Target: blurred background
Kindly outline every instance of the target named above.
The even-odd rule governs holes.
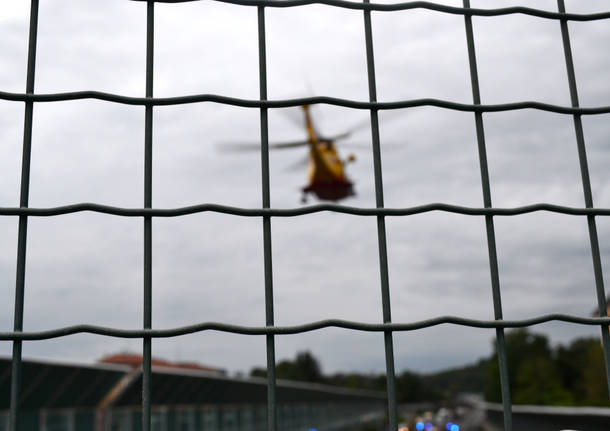
[[[79,212],[59,217],[29,217],[24,331],[36,331],[84,323],[131,329],[142,327],[143,239],[141,219]],[[153,220],[153,328],[169,328],[209,321],[262,327],[265,318],[261,219],[209,213]],[[144,107],[90,100],[34,104],[30,207],[50,207],[86,201],[133,208],[143,206]],[[324,212],[305,216],[272,219],[272,235],[275,324],[289,326],[333,317],[377,324],[382,321],[376,218]],[[153,208],[169,208],[212,202],[249,208],[261,208],[260,127],[258,110],[208,103],[154,108],[153,163]],[[492,320],[493,312],[484,218],[435,211],[415,216],[386,218],[392,321],[411,322],[443,315]],[[146,5],[137,1],[49,0],[40,4],[36,74],[36,93],[96,90],[131,96],[144,96]],[[257,9],[211,1],[155,5],[154,96],[163,97],[206,93],[258,99]],[[586,219],[578,217],[542,212],[495,219],[504,318],[524,319],[552,312],[590,317],[597,305]],[[397,208],[437,202],[483,207],[473,113],[429,107],[379,112],[385,206]],[[278,99],[321,95],[368,101],[363,12],[312,4],[299,8],[266,8],[268,97]],[[579,207],[584,205],[572,116],[532,110],[484,114],[493,206],[511,207],[540,202]],[[393,101],[428,97],[469,104],[472,100],[463,16],[417,10],[372,13],[378,101]],[[483,105],[533,100],[569,107],[570,101],[559,21],[516,15],[472,18]],[[393,335],[398,382],[413,376],[423,389],[405,392],[403,401],[438,400],[450,393],[477,392],[497,401],[494,372],[494,331],[445,325]],[[579,348],[600,359],[599,327],[550,323],[508,335],[509,356],[533,348],[540,363],[525,365],[536,382],[556,381],[552,399],[521,398],[515,381],[514,402],[528,404],[609,404],[604,374],[592,374],[603,386],[589,399],[570,386],[565,366]],[[385,366],[382,334],[327,329],[298,335],[276,337],[276,361],[292,363],[305,353],[316,359],[319,382],[338,385],[343,375],[365,376],[359,387],[383,391]],[[153,356],[175,363],[192,361],[223,370],[228,376],[260,375],[266,363],[264,338],[205,332],[194,335],[153,341]],[[371,134],[368,111],[316,104],[311,110],[317,132],[326,136],[354,132],[336,145],[341,158],[354,153],[356,160],[345,167],[355,193],[339,203],[361,207],[375,207]],[[569,22],[581,107],[608,106],[610,86],[606,71],[610,66],[610,29],[605,21]],[[26,1],[0,5],[0,91],[25,92],[29,11]],[[23,358],[92,363],[115,353],[141,353],[141,341],[84,335],[23,343]],[[23,103],[0,100],[0,207],[18,207],[23,129]],[[270,152],[271,207],[289,208],[318,203],[314,195],[304,205],[301,189],[308,184],[305,147]],[[610,207],[610,117],[605,114],[582,117],[596,207]],[[0,217],[0,329],[12,331],[17,241],[17,217]],[[299,108],[269,109],[269,142],[307,140]],[[610,277],[610,220],[597,218],[605,280]],[[586,13],[608,11],[606,2],[568,0],[567,12]],[[472,370],[477,379],[438,378],[448,369]],[[556,12],[556,1],[527,1],[528,6]],[[253,145],[254,152],[224,152],[232,143]],[[10,357],[11,342],[0,342],[0,355]],[[496,1],[494,7],[519,5],[518,1]],[[311,380],[298,375],[278,373],[286,379]],[[471,7],[489,7],[486,2],[472,0]],[[544,378],[538,367],[557,374]],[[459,0],[436,2],[461,7]]]

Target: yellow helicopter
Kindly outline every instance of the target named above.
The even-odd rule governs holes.
[[[346,136],[349,134],[343,134],[330,139],[325,139],[318,136],[313,126],[310,112],[309,105],[302,106],[305,117],[305,124],[308,136],[307,144],[310,146],[309,159],[309,167],[308,172],[309,184],[302,189],[304,202],[308,193],[314,193],[321,200],[327,200],[336,201],[345,198],[354,194],[353,188],[353,184],[348,178],[345,173],[344,167],[346,163],[355,161],[355,155],[349,154],[345,160],[341,160],[334,144],[336,140]]]
[[[321,200],[337,201],[354,195],[353,183],[347,176],[345,172],[345,164],[355,161],[355,155],[349,154],[344,160],[340,157],[334,141],[346,138],[351,135],[355,128],[347,132],[331,137],[323,137],[316,132],[313,123],[309,105],[301,106],[304,115],[307,140],[269,144],[269,149],[280,149],[309,146],[308,165],[308,184],[302,188],[302,201],[306,202],[308,194],[311,193]],[[232,145],[224,149],[241,150],[252,150],[254,146]]]

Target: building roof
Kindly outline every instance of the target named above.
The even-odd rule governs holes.
[[[142,394],[142,367],[121,363],[111,361],[88,365],[28,360],[22,360],[22,376],[21,405],[23,409],[57,408],[77,407],[82,408],[103,408],[109,406],[137,406],[141,404]],[[265,403],[267,396],[267,381],[263,378],[237,378],[206,369],[154,364],[151,368],[151,401],[153,405],[195,405],[206,404]],[[309,383],[277,380],[277,402],[312,402],[343,401],[382,402],[386,397],[385,392],[359,390]],[[10,407],[11,358],[0,358],[0,411]]]
[[[125,366],[110,364],[88,365],[29,360],[23,360],[22,365],[22,376],[21,405],[23,409],[55,408],[72,407],[95,407],[105,395],[131,369]],[[10,405],[10,393],[12,360],[8,358],[0,358],[0,409],[8,409]]]
[[[224,374],[227,372],[223,369],[207,366],[194,362],[172,362],[162,359],[153,357],[151,360],[151,366],[161,366],[169,368],[199,370]],[[141,367],[143,360],[142,355],[134,353],[122,352],[123,353],[114,354],[106,356],[100,359],[98,363],[107,363],[128,365],[133,368]]]

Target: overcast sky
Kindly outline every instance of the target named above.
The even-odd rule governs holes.
[[[142,326],[143,242],[142,220],[87,212],[57,217],[29,219],[24,329],[41,330],[82,323],[134,329]],[[167,328],[208,321],[261,326],[265,321],[261,219],[208,213],[153,221],[153,328]],[[137,208],[143,205],[144,108],[91,100],[35,104],[33,133],[30,207],[48,207],[84,201]],[[382,320],[376,224],[373,218],[319,212],[315,215],[272,219],[275,320],[278,325],[298,324],[331,317],[376,323]],[[446,314],[481,319],[493,318],[484,218],[436,212],[387,220],[390,285],[393,322],[410,322]],[[208,202],[255,208],[261,205],[260,159],[257,152],[234,154],[218,151],[220,142],[256,143],[260,135],[259,110],[203,103],[154,108],[153,207],[169,208]],[[82,90],[97,90],[133,96],[144,96],[146,4],[128,1],[41,0],[35,90],[42,93]],[[258,98],[257,9],[204,1],[155,7],[155,96],[209,93],[254,99]],[[597,304],[586,221],[583,217],[539,213],[495,219],[504,316],[512,320],[556,312],[588,316]],[[404,207],[436,202],[482,207],[482,199],[473,113],[425,107],[380,113],[385,206]],[[266,10],[269,97],[273,99],[318,95],[368,100],[362,11],[316,6]],[[584,207],[572,116],[530,110],[484,114],[493,203],[502,208],[540,202]],[[472,102],[463,16],[420,10],[372,13],[379,101],[430,97],[465,103]],[[482,101],[487,104],[532,100],[568,106],[570,102],[559,22],[512,14],[508,17],[473,17]],[[396,368],[430,371],[469,363],[491,352],[494,331],[446,325],[394,335]],[[306,334],[276,337],[278,360],[308,348],[320,359],[326,373],[340,370],[383,371],[383,335],[327,328]],[[172,360],[193,360],[239,372],[265,364],[265,337],[207,332],[153,342],[153,355]],[[610,105],[610,27],[606,21],[569,24],[581,107]],[[0,91],[25,92],[29,2],[15,1],[0,4]],[[23,103],[0,101],[0,206],[18,207],[23,129]],[[120,350],[141,351],[141,341],[81,335],[24,344],[24,356],[88,362]],[[595,206],[610,208],[610,115],[583,118]],[[271,153],[271,201],[273,207],[299,207],[307,169],[290,167],[306,155],[305,149]],[[0,331],[13,330],[17,218],[0,216]],[[347,169],[357,194],[341,203],[372,208],[375,202],[369,127],[363,127],[345,142],[360,146],[340,148],[342,157],[353,151],[358,160]],[[340,133],[368,118],[367,111],[320,105],[314,109],[316,126],[326,134]],[[298,108],[270,111],[269,133],[271,142],[304,138],[305,132],[291,121]],[[597,328],[556,323],[537,326],[557,344],[582,335],[597,336]],[[598,226],[605,279],[610,281],[610,219],[599,217]],[[566,1],[569,12],[608,11],[607,1]],[[521,4],[556,11],[555,0],[519,2],[495,1],[494,7]],[[0,355],[10,355],[11,343],[1,342]],[[489,2],[472,1],[472,7],[489,7]]]

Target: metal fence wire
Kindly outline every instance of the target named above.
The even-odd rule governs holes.
[[[198,94],[181,97],[153,98],[154,19],[155,3],[178,3],[192,0],[135,0],[147,2],[146,97],[130,97],[93,91],[38,94],[34,93],[39,0],[31,0],[26,93],[0,92],[0,99],[25,102],[25,119],[19,207],[0,207],[0,215],[19,217],[14,322],[13,332],[0,332],[0,340],[11,340],[13,344],[9,424],[10,430],[18,430],[19,404],[21,387],[22,345],[24,341],[50,339],[78,333],[86,333],[125,338],[142,338],[143,347],[142,430],[151,430],[151,344],[153,338],[170,337],[209,330],[266,336],[267,362],[267,398],[268,431],[277,431],[277,412],[274,339],[276,335],[301,333],[329,327],[336,327],[362,331],[384,332],[389,428],[397,431],[397,407],[392,332],[415,330],[447,323],[482,328],[495,328],[500,374],[505,430],[512,431],[511,408],[504,329],[555,321],[600,326],[608,387],[610,388],[610,340],[599,244],[595,216],[610,216],[610,208],[594,208],[581,116],[610,113],[610,106],[580,108],[567,21],[593,21],[610,19],[610,12],[583,14],[566,13],[564,0],[557,0],[557,12],[521,7],[486,9],[470,8],[470,0],[463,0],[463,7],[453,7],[420,1],[391,4],[375,4],[365,0],[361,3],[341,0],[217,0],[258,9],[259,93],[258,101],[207,94]],[[142,217],[144,227],[144,319],[141,331],[86,325],[80,325],[35,332],[23,332],[23,319],[28,217],[55,216],[81,211],[91,211],[119,216]],[[206,211],[262,218],[265,288],[266,326],[258,327],[213,323],[202,323],[171,329],[151,329],[152,268],[151,263],[152,221],[154,217],[174,217]],[[85,203],[49,208],[28,208],[30,160],[34,103],[94,98],[115,103],[145,106],[144,208],[132,209]],[[377,218],[383,323],[375,324],[331,319],[294,326],[275,326],[274,321],[271,239],[271,221],[273,217],[295,217],[322,211],[329,211]],[[152,190],[153,110],[155,106],[183,104],[208,102],[260,109],[262,183],[262,208],[252,209],[206,204],[170,209],[152,208]],[[445,316],[409,323],[393,323],[391,319],[385,217],[413,215],[431,211],[441,211],[485,217],[494,314],[494,320],[479,320]],[[375,209],[326,204],[290,209],[272,209],[270,202],[268,126],[269,108],[299,106],[304,104],[328,104],[370,111],[376,202]],[[503,320],[493,217],[523,214],[535,211],[545,211],[586,217],[592,254],[599,317],[583,317],[561,314],[550,314],[522,320]],[[474,113],[484,207],[480,208],[435,204],[405,208],[385,208],[380,148],[378,111],[419,106],[430,106]],[[280,100],[267,100],[265,8],[284,8],[316,4],[362,11],[364,20],[369,96],[368,102],[326,97],[316,97]],[[577,208],[540,203],[523,207],[495,208],[492,204],[485,139],[483,113],[516,110],[527,108],[572,115],[581,172],[585,208]],[[404,100],[390,103],[377,101],[371,13],[424,9],[463,16],[469,59],[473,104],[463,104],[437,99]],[[521,14],[559,22],[561,32],[572,106],[561,106],[531,101],[491,105],[481,104],[472,20],[473,16],[495,16]]]

